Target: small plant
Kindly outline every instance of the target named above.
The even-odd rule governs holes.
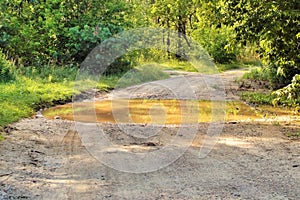
[[[294,139],[299,139],[300,137],[300,132],[296,132],[292,133],[290,132],[286,134],[287,136],[288,137]]]
[[[258,104],[273,105],[273,101],[275,97],[274,94],[270,93],[263,93],[249,92],[245,92],[241,94],[241,98],[244,102],[245,101],[250,104]]]
[[[279,122],[275,121],[271,123],[275,126],[276,126],[280,127],[281,125]]]
[[[268,81],[269,78],[268,73],[265,68],[258,67],[260,68],[255,68],[251,69],[251,71],[247,73],[246,72],[243,76],[243,79],[257,80],[262,81]]]

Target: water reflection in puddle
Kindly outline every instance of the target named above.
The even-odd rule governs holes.
[[[169,124],[176,124],[202,122],[208,122],[225,119],[227,121],[240,121],[261,119],[266,116],[269,117],[281,115],[291,115],[293,112],[287,109],[275,108],[268,106],[261,107],[260,110],[255,110],[249,106],[242,102],[236,101],[230,101],[226,102],[226,109],[222,111],[224,103],[222,102],[179,100],[132,99],[128,100],[124,99],[120,99],[116,100],[104,100],[93,102],[84,102],[74,104],[74,110],[72,104],[60,105],[46,110],[42,113],[47,119],[52,119],[58,116],[62,119],[74,120],[73,112],[76,113],[76,121],[87,122],[100,122],[123,123],[136,123]],[[212,116],[213,109],[216,114]]]

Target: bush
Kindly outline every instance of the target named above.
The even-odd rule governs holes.
[[[118,75],[123,74],[132,69],[133,67],[133,63],[130,61],[126,59],[126,56],[122,56],[124,57],[118,58],[110,65],[107,68],[104,72],[103,75],[109,76],[110,75]]]
[[[0,48],[4,49],[8,56],[15,59],[17,65],[32,65],[37,66],[50,64],[55,65],[62,65],[76,62],[80,64],[90,51],[101,42],[106,39],[130,26],[131,22],[126,17],[130,11],[129,5],[126,2],[114,0],[110,1],[98,0],[83,1],[71,0],[65,1],[50,0],[48,1],[18,1],[1,1],[0,6]]]
[[[0,51],[0,82],[4,83],[13,81],[14,79],[15,81],[15,76],[13,70],[13,64],[12,64],[5,58],[4,54]]]
[[[230,41],[234,39],[234,33],[232,29],[228,27],[224,26],[220,28],[216,28],[216,27],[212,25],[211,27],[202,26],[193,32],[193,38],[202,45],[203,48],[208,51],[208,52],[213,58],[217,63],[231,63],[232,61],[236,61],[237,57],[239,54],[239,50],[238,46],[232,46]]]
[[[237,41],[242,42],[240,43],[252,42],[258,45],[260,55],[264,64],[268,68],[270,77],[269,80],[275,89],[283,87],[291,83],[292,78],[296,75],[300,73],[300,65],[299,43],[300,35],[299,31],[300,11],[300,5],[299,0],[291,0],[287,1],[277,0],[246,0],[242,1],[222,1],[222,5],[220,8],[220,20],[227,25],[234,27],[237,37]]]
[[[243,75],[243,79],[255,80],[264,81],[268,81],[269,79],[269,73],[267,69],[266,68],[262,68],[261,67],[257,68],[251,69],[251,71],[246,73]]]
[[[274,92],[272,93],[277,96],[276,97],[273,102],[274,102],[275,105],[282,104],[280,105],[291,106],[299,106],[300,104],[300,75],[298,74],[293,77],[291,84],[290,84],[285,87]]]

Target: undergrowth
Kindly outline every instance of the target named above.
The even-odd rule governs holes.
[[[250,104],[261,105],[273,105],[273,101],[275,97],[275,95],[271,93],[252,92],[243,92],[241,95],[241,99],[246,102]]]
[[[0,128],[17,121],[22,118],[28,117],[34,114],[35,111],[41,108],[53,106],[57,104],[62,104],[71,101],[73,94],[79,93],[95,86],[102,91],[107,91],[114,88],[117,84],[118,87],[124,87],[145,82],[166,78],[169,76],[161,71],[157,66],[149,64],[149,65],[140,66],[124,74],[120,74],[105,76],[101,77],[98,83],[91,80],[84,80],[76,83],[76,90],[74,90],[74,82],[78,68],[70,67],[45,67],[37,68],[33,67],[21,68],[14,72],[14,79],[9,81],[0,83],[0,89],[1,93],[0,98]]]
[[[216,71],[222,72],[230,70],[247,68],[252,67],[260,66],[260,62],[258,61],[254,61],[254,60],[250,62],[241,60],[242,61],[237,61],[230,63],[226,63],[222,64],[220,63],[216,63]],[[174,70],[190,72],[198,72],[198,70],[190,63],[186,61],[171,61],[163,63],[162,64],[162,69],[167,70]]]
[[[242,78],[244,79],[255,80],[264,81],[268,81],[269,77],[269,73],[267,72],[265,68],[259,67],[255,67],[257,68],[252,68],[250,71],[250,72],[244,74]]]
[[[161,66],[163,70],[174,70],[190,72],[197,72],[197,69],[190,63],[186,61],[170,60],[169,61],[161,63]]]
[[[162,68],[160,65],[156,64],[145,64],[147,65],[142,65],[135,68],[129,71],[122,76],[118,81],[115,86],[117,88],[121,88],[139,84],[148,82],[158,80],[169,78],[169,75],[162,71],[161,68]]]
[[[6,76],[6,79],[0,83],[0,129],[8,124],[15,122],[22,118],[28,117],[34,114],[35,111],[41,108],[52,106],[56,104],[61,104],[70,101],[74,92],[79,94],[79,91],[74,91],[74,79],[77,72],[77,68],[71,67],[62,67],[48,66],[36,68],[34,67],[19,67],[18,69],[11,63],[8,60],[4,67],[8,65],[11,76]],[[3,65],[0,66],[3,70]]]
[[[23,76],[22,78],[18,78],[18,80],[12,83],[5,84],[1,84],[0,87],[1,92],[0,101],[1,106],[0,109],[0,126],[4,126],[8,124],[16,121],[22,118],[30,116],[34,113],[34,111],[42,107],[48,107],[60,102],[62,103],[68,101],[70,101],[73,94],[73,83],[69,82],[44,83],[37,80],[32,80]]]
[[[274,77],[271,72],[269,68],[263,67],[254,68],[243,76],[242,79],[254,80],[259,81],[265,81],[271,89],[267,94],[263,93],[249,92],[242,94],[242,99],[248,102],[260,104],[267,104],[275,106],[279,106],[298,107],[300,106],[300,75],[295,75],[292,80],[291,83],[279,89],[278,88],[276,84],[274,84]]]
[[[300,132],[289,132],[285,134],[287,135],[286,136],[292,139],[299,139],[300,137]]]

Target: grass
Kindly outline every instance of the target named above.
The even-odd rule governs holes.
[[[101,90],[99,91],[104,91],[108,92],[108,91],[113,89],[118,82],[118,80],[123,76],[120,74],[115,75],[103,76],[102,76],[97,84],[97,89]]]
[[[294,139],[299,139],[300,137],[300,132],[296,132],[292,133],[290,132],[286,134],[287,136],[288,137]]]
[[[11,83],[5,84],[0,84],[0,89],[1,93],[0,100],[0,128],[17,121],[22,118],[28,117],[33,115],[36,110],[42,107],[48,107],[58,103],[63,103],[67,101],[70,101],[73,94],[73,84],[70,82],[44,83],[37,80],[32,80],[28,78],[23,77]],[[3,138],[0,133],[0,140],[4,139]]]
[[[221,64],[217,64],[217,67],[220,72],[221,72],[229,70],[239,69],[250,68],[256,69],[260,67],[261,66],[261,62],[258,60],[251,59],[251,60],[245,58],[231,63]]]
[[[237,59],[237,60],[230,63],[220,64],[222,63],[216,63],[216,70],[213,69],[213,71],[217,71],[221,72],[229,70],[240,69],[246,68],[261,67],[262,65],[261,61],[257,58],[256,54],[252,56],[248,56],[248,52],[247,52],[242,56]],[[160,69],[165,70],[173,70],[177,71],[194,72],[198,72],[198,70],[189,62],[188,61],[171,59],[172,60],[165,60],[158,63],[160,64],[162,68]]]
[[[36,109],[41,107],[54,105],[55,103],[62,102],[70,101],[73,94],[73,84],[70,82],[43,83],[37,80],[32,80],[28,78],[23,77],[12,83],[6,84],[0,84],[1,95],[0,100],[1,107],[0,108],[0,126],[2,127],[10,123],[17,121],[21,118],[27,117],[32,115]]]
[[[198,70],[190,63],[186,61],[171,61],[163,63],[162,64],[163,70],[172,70],[179,71],[194,72],[198,72]],[[241,62],[233,62],[235,63],[219,64],[217,62],[216,67],[216,72],[217,70],[220,72],[226,71],[229,70],[246,68],[250,66],[250,65],[247,64],[247,65]]]
[[[191,72],[197,72],[197,69],[190,63],[186,61],[182,61],[172,60],[170,61],[169,61],[161,63],[162,70],[171,70]]]
[[[119,79],[115,85],[116,88],[121,88],[148,82],[158,80],[169,78],[169,75],[161,70],[162,66],[158,64],[146,64],[137,67],[131,70],[126,73]]]
[[[247,103],[259,105],[273,105],[273,101],[275,97],[274,95],[270,93],[252,92],[244,92],[241,94],[241,98],[242,100],[247,102]]]
[[[276,84],[281,81],[276,80],[272,74],[271,70],[267,67],[256,67],[252,68],[250,72],[244,74],[242,78],[238,81],[247,80],[254,81],[259,84],[262,89],[268,90],[268,94],[253,92],[249,92],[242,94],[242,99],[246,101],[251,103],[262,104],[267,104],[276,106],[291,107],[297,108],[300,104],[299,95],[299,89],[300,77],[298,80],[296,75],[292,81],[292,83],[283,88],[275,90]],[[266,88],[262,88],[263,85]]]
[[[243,74],[245,75],[241,78],[245,79],[256,80],[263,81],[267,81],[269,79],[269,75],[268,74],[265,70],[264,68],[260,67],[254,67],[256,68],[252,68],[250,72]]]
[[[70,101],[74,92],[74,82],[75,77],[77,72],[77,68],[71,67],[61,67],[47,66],[38,68],[32,67],[25,67],[17,69],[14,69],[14,79],[7,82],[0,82],[0,130],[5,126],[11,123],[18,121],[19,119],[32,116],[36,110],[45,107],[49,107],[56,104],[61,104]],[[80,91],[75,91],[77,94]]]
[[[35,111],[43,107],[49,107],[58,104],[62,104],[71,101],[73,94],[86,90],[96,85],[99,90],[108,91],[116,86],[123,87],[150,81],[167,78],[169,76],[160,70],[159,71],[159,66],[149,65],[143,65],[145,66],[140,66],[124,74],[120,74],[108,76],[102,76],[98,83],[91,80],[85,80],[80,82],[76,82],[76,91],[74,91],[74,81],[77,72],[77,68],[71,67],[57,67],[41,68],[37,69],[33,67],[21,69],[15,72],[17,79],[6,83],[0,83],[0,89],[1,93],[0,98],[0,128],[17,121],[22,118],[29,117],[33,115]],[[4,138],[0,135],[1,139]]]
[[[220,72],[226,71],[229,70],[240,69],[248,67],[244,65],[241,63],[236,63],[238,62],[234,63],[222,64],[217,64],[217,67]]]
[[[47,83],[52,82],[52,83],[57,82],[62,82],[71,81],[75,80],[77,73],[78,69],[77,66],[73,66],[71,65],[69,66],[61,67],[57,66],[53,66],[33,67],[22,67],[16,70],[16,73],[18,77],[23,76],[34,80],[38,80],[39,82],[43,82]]]

